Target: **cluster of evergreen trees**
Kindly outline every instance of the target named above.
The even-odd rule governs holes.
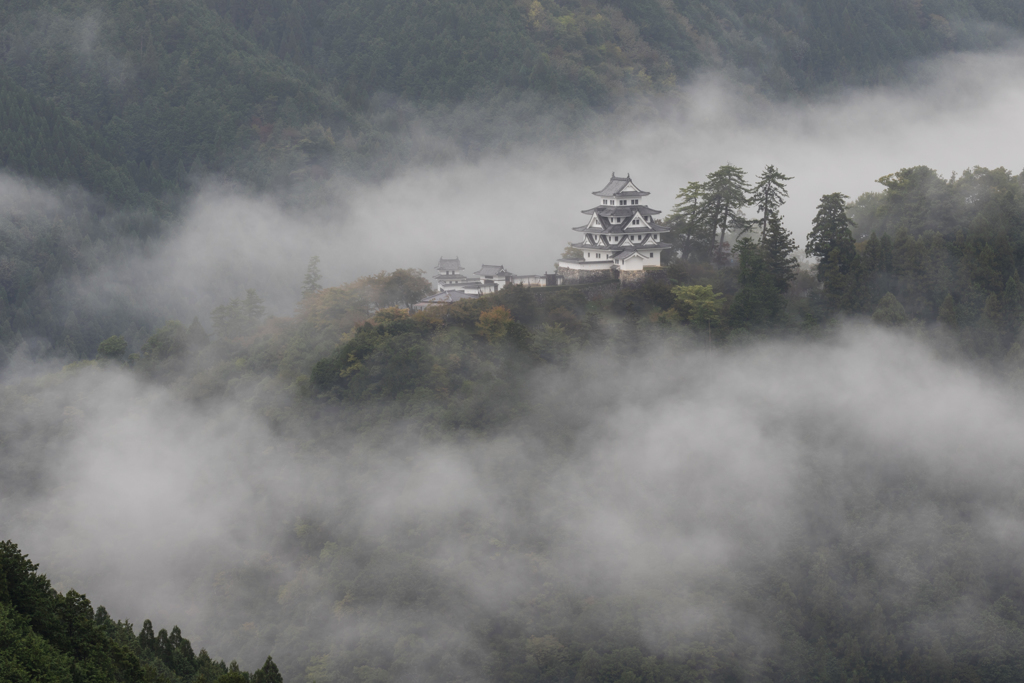
[[[977,167],[946,180],[927,167],[908,168],[880,179],[884,191],[865,194],[851,205],[841,192],[822,196],[803,253],[809,258],[821,290],[800,285],[800,299],[784,299],[798,275],[797,245],[782,222],[780,210],[786,196],[786,176],[769,165],[751,188],[742,169],[726,164],[700,182],[692,182],[679,191],[679,203],[667,221],[674,233],[676,265],[713,263],[736,277],[720,282],[720,290],[732,296],[722,303],[727,314],[720,317],[720,330],[820,324],[838,315],[869,315],[888,325],[937,326],[929,329],[972,357],[1017,363],[1024,357],[1024,341],[1021,337],[1024,291],[1019,272],[1024,263],[1024,175]],[[754,206],[755,218],[748,218],[743,209]],[[734,236],[731,248],[726,242],[726,234]]]
[[[1024,357],[1024,340],[1021,336],[1024,319],[1024,287],[1019,278],[1024,263],[1024,174],[1014,175],[1004,169],[975,168],[946,180],[927,167],[906,168],[879,180],[886,190],[861,196],[847,211],[844,195],[836,194],[823,197],[808,243],[807,254],[819,258],[817,270],[824,302],[831,309],[854,314],[875,314],[876,319],[899,325],[915,320],[922,324],[934,324],[961,350],[976,357],[998,360],[1006,358],[1015,364]]]
[[[239,670],[238,664],[212,660],[204,649],[197,655],[176,626],[170,635],[162,628],[157,635],[148,619],[137,636],[128,622],[114,621],[103,607],[94,610],[86,596],[71,590],[62,595],[53,589],[45,575],[37,573],[38,566],[30,561],[12,541],[1,541],[0,546],[0,681],[14,683],[282,683],[282,677],[270,656],[262,667],[253,674]]]

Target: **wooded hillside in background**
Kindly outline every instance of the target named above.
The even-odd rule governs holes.
[[[616,107],[628,97],[663,93],[705,68],[724,68],[777,96],[892,80],[911,59],[951,50],[991,48],[1024,25],[1024,8],[1010,0],[800,1],[743,2],[535,0],[504,1],[306,0],[153,0],[143,4],[121,0],[5,2],[0,17],[0,167],[43,180],[73,181],[119,204],[150,203],[188,188],[189,178],[208,172],[224,173],[260,187],[313,172],[324,160],[365,162],[389,147],[396,122],[373,115],[375,93],[389,93],[428,111],[466,102],[498,110],[529,92],[536,96],[536,110],[601,111]]]

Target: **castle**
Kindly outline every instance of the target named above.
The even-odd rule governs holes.
[[[644,277],[644,268],[661,265],[661,252],[672,246],[662,238],[670,230],[654,219],[661,212],[639,202],[650,193],[639,189],[629,176],[617,177],[613,172],[611,179],[603,189],[592,194],[600,198],[602,204],[581,211],[590,217],[586,224],[572,229],[584,235],[582,241],[570,245],[582,254],[579,259],[561,258],[556,263],[556,273],[539,276],[519,276],[506,270],[503,265],[484,265],[469,278],[465,276],[459,259],[440,259],[435,269],[439,273],[434,276],[438,292],[415,305],[416,309],[496,292],[508,284],[522,284],[528,286],[552,286],[611,279],[617,275],[621,283],[638,282]]]
[[[556,264],[558,273],[568,283],[605,278],[613,271],[618,271],[621,282],[640,279],[645,267],[661,266],[661,252],[672,246],[662,238],[669,230],[654,219],[661,212],[640,203],[642,198],[651,194],[638,188],[628,174],[624,178],[615,176],[615,172],[603,190],[592,193],[601,199],[601,204],[581,211],[591,219],[584,225],[572,229],[583,234],[583,240],[570,246],[583,252],[580,259],[560,259]]]

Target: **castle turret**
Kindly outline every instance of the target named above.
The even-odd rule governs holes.
[[[451,259],[446,259],[441,257],[436,268],[438,274],[434,276],[439,290],[445,290],[448,286],[458,285],[466,281],[466,277],[462,274],[463,268],[458,257]]]

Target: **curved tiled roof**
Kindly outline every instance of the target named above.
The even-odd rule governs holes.
[[[438,266],[435,268],[438,270],[463,270],[458,257],[451,259],[446,259],[442,257],[439,260]]]
[[[580,211],[584,214],[591,215],[595,213],[601,216],[614,217],[622,217],[631,216],[635,213],[639,213],[644,216],[651,216],[663,213],[658,210],[652,209],[646,205],[618,206],[604,206],[602,205]]]
[[[622,177],[616,177],[613,172],[611,179],[605,187],[601,190],[592,194],[602,197],[635,197],[646,196],[651,193],[641,191],[624,191],[624,189],[632,182],[630,176]]]
[[[507,277],[512,277],[514,274],[505,270],[503,265],[488,265],[484,264],[480,270],[475,272],[474,275],[478,275],[482,277],[496,277],[500,276]]]

